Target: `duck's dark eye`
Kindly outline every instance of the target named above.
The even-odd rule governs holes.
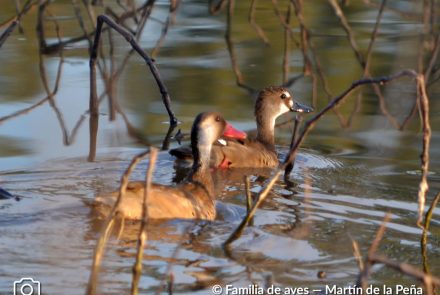
[[[282,98],[280,99],[284,99],[288,97],[287,96],[285,93],[282,93],[280,97]]]
[[[218,122],[222,121],[221,120],[220,116],[216,116],[215,120]]]

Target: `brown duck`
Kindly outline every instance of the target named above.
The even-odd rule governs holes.
[[[257,129],[257,135],[255,139],[231,139],[221,140],[213,146],[211,153],[211,159],[210,166],[215,167],[227,168],[240,167],[260,168],[267,167],[276,167],[279,163],[275,146],[275,139],[274,132],[276,119],[283,114],[289,112],[302,112],[307,113],[313,111],[312,108],[301,104],[295,101],[287,89],[283,87],[271,86],[260,91],[255,104],[255,113]],[[170,150],[170,154],[180,159],[189,158],[191,154],[189,147],[182,147]]]
[[[223,117],[218,113],[214,112],[206,112],[198,115],[193,124],[191,132],[191,144],[194,161],[191,171],[184,182],[174,187],[156,184],[152,184],[152,188],[147,200],[148,212],[148,218],[155,219],[170,219],[174,218],[189,219],[200,219],[213,220],[216,216],[214,191],[209,164],[212,146],[222,135],[226,129],[227,124]],[[120,211],[125,218],[130,219],[142,219],[142,206],[144,191],[144,182],[131,182],[128,186],[126,195],[124,195],[120,206]],[[113,192],[108,195],[98,196],[95,200],[101,204],[112,206],[116,200],[119,192]],[[230,126],[229,131],[236,132]]]

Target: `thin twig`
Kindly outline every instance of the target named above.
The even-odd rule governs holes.
[[[291,39],[293,39],[298,46],[300,44],[295,40],[294,35],[294,33],[290,25],[287,20],[284,19],[282,14],[279,8],[278,1],[276,0],[272,0],[272,2],[274,9],[275,14],[278,18],[281,24],[283,25],[284,29],[288,31],[290,35]]]
[[[88,0],[82,0],[83,4],[86,9],[87,13],[88,18],[89,16],[89,21],[91,22],[94,29],[96,29],[96,18],[95,13],[93,8],[93,4]]]
[[[365,56],[365,62],[363,66],[363,77],[371,78],[370,71],[370,67],[371,61],[372,51],[378,32],[379,27],[387,0],[382,0],[381,5],[379,9],[374,28],[371,35],[370,40]],[[383,96],[379,87],[375,84],[372,84],[373,88],[379,98],[382,112],[386,115],[395,127],[399,126],[397,122],[391,114],[389,113],[385,103],[385,100]],[[355,105],[347,121],[347,127],[351,126],[352,122],[356,115],[361,109],[362,95],[362,90],[358,94]]]
[[[417,223],[419,227],[423,227],[422,222],[426,199],[426,195],[429,188],[427,179],[429,171],[429,153],[431,134],[431,130],[429,118],[429,99],[427,95],[426,90],[425,80],[423,75],[418,75],[417,78],[418,90],[420,102],[420,106],[422,118],[423,128],[423,147],[421,156],[422,172],[422,176],[419,187],[418,198],[418,218]]]
[[[284,32],[284,42],[283,69],[283,84],[286,84],[288,80],[289,72],[289,63],[290,43],[290,36],[289,32],[285,27]],[[290,26],[291,14],[292,5],[289,1],[286,16],[286,24]]]
[[[415,98],[413,105],[409,114],[405,119],[400,126],[399,130],[404,130],[411,120],[415,115],[416,114],[418,109],[419,109],[419,101],[416,99]]]
[[[387,10],[397,14],[398,14],[404,18],[414,21],[419,21],[420,17],[420,14],[418,13],[412,13],[406,12],[396,9],[391,6],[386,7]],[[363,0],[363,1],[366,6],[373,7],[379,7],[380,5],[375,2],[371,2],[370,0]]]
[[[297,139],[299,128],[301,124],[303,119],[302,116],[295,116],[293,132],[292,134],[291,141],[289,149],[292,149]],[[284,180],[287,182],[288,179],[290,174],[294,167],[294,161],[293,161],[287,165],[284,172]]]
[[[263,41],[266,45],[269,45],[270,44],[268,39],[262,28],[256,23],[255,18],[255,9],[257,1],[258,0],[252,0],[251,3],[249,10],[248,20],[251,25],[258,35]]]
[[[228,4],[229,0],[220,0],[217,4],[217,5],[214,4],[214,0],[209,0],[209,11],[211,15],[215,15],[221,12],[224,8],[227,2]]]
[[[138,237],[137,252],[135,265],[133,267],[133,276],[131,288],[131,295],[138,295],[138,286],[140,278],[142,271],[142,265],[143,253],[147,236],[148,212],[148,196],[151,190],[151,184],[152,176],[156,161],[157,157],[158,151],[157,149],[152,147],[150,150],[150,160],[145,180],[145,184],[143,200],[142,213],[142,219],[140,231]]]
[[[34,109],[42,105],[48,101],[49,100],[49,96],[46,96],[36,103],[30,106],[23,109],[17,111],[11,114],[1,117],[0,118],[0,124],[10,119],[15,118],[21,115],[27,114],[28,113]]]
[[[363,94],[362,90],[359,90],[359,92],[357,95],[355,104],[351,113],[350,114],[348,119],[347,120],[346,127],[348,127],[352,126],[353,121],[358,113],[360,112],[361,108],[361,104],[363,96]]]
[[[161,150],[168,150],[169,148],[172,137],[173,132],[176,127],[177,126],[174,126],[170,125],[164,138],[162,142]]]
[[[351,29],[345,16],[337,1],[335,0],[328,0],[334,10],[335,13],[339,19],[343,28],[347,34],[347,37],[357,59],[362,66],[363,67],[365,67],[365,62],[363,57],[359,50]]]
[[[361,287],[364,291],[367,287],[367,283],[368,277],[369,276],[372,265],[370,258],[371,257],[376,254],[376,252],[383,237],[386,229],[386,225],[389,221],[391,216],[389,212],[385,216],[383,221],[381,225],[377,231],[374,239],[368,251],[367,257],[362,270],[359,275],[358,281],[357,285]]]
[[[245,187],[246,197],[246,204],[247,214],[249,214],[250,210],[251,210],[253,201],[252,202],[252,197],[250,189],[250,180],[248,175],[245,175],[244,178]]]
[[[382,18],[383,12],[386,6],[386,0],[382,0],[376,19],[375,26],[372,32],[365,59],[358,49],[352,46],[353,51],[354,51],[360,65],[363,69],[363,78],[371,78],[370,69],[369,69],[371,62],[372,49],[377,36],[380,23]],[[375,93],[379,99],[379,104],[381,111],[387,118],[392,125],[397,129],[401,130],[403,127],[391,113],[390,113],[386,104],[385,98],[381,91],[380,87],[376,84],[373,84],[372,87]],[[355,106],[350,116],[353,117],[359,109],[360,100]],[[352,32],[344,16],[345,21],[341,21],[346,25],[347,32]],[[349,38],[353,40],[349,42],[356,42],[352,34]],[[348,122],[351,123],[352,119],[351,117]],[[410,113],[407,118],[411,117],[411,113]],[[404,122],[407,120],[405,118]]]
[[[15,9],[17,16],[20,12],[20,7],[21,5],[20,0],[16,0],[14,1],[15,3]],[[23,34],[24,30],[23,32],[23,28],[21,24],[22,23],[18,23],[18,30],[20,34]]]
[[[432,202],[429,209],[426,213],[424,221],[423,233],[421,239],[421,248],[423,263],[423,268],[425,273],[429,273],[429,269],[427,255],[427,243],[428,235],[430,224],[432,218],[433,212],[438,203],[440,199],[440,191],[435,197]]]
[[[28,0],[24,5],[20,12],[18,13],[16,17],[14,17],[12,21],[10,21],[9,25],[0,36],[0,48],[1,48],[3,44],[13,31],[15,28],[20,22],[23,15],[32,7],[39,2],[37,1],[36,1],[32,3],[32,0]]]
[[[171,0],[169,11],[166,22],[163,27],[161,35],[156,43],[156,44],[151,53],[151,55],[154,59],[157,56],[158,52],[164,41],[168,32],[170,26],[172,25],[175,18],[180,1],[176,1],[174,0],[175,2],[174,4]]]
[[[89,50],[91,49],[92,45],[92,40],[90,35],[87,31],[83,17],[82,17],[80,8],[78,4],[78,0],[72,0],[72,3],[74,10],[75,15],[78,21],[78,23],[87,41],[89,46]],[[62,40],[58,41],[61,42],[62,42]]]
[[[303,73],[301,73],[289,79],[284,83],[281,85],[284,87],[289,88],[299,80],[304,77]]]
[[[360,250],[358,242],[353,239],[351,239],[352,243],[353,252],[355,259],[358,264],[358,265],[360,272],[362,272],[364,268],[364,266],[361,253]]]
[[[412,118],[414,113],[414,109],[411,111],[401,124],[397,120],[394,116],[390,113],[386,104],[385,98],[380,89],[378,85],[373,84],[372,87],[375,93],[379,99],[379,105],[382,113],[386,116],[389,121],[396,129],[403,130],[408,122]],[[378,32],[379,25],[381,21],[384,9],[385,9],[387,0],[382,0],[378,13],[374,29],[373,29],[366,55],[365,63],[363,66],[364,71],[363,74],[364,77],[369,78],[371,77],[370,70],[369,68],[371,63],[370,60],[371,60],[372,48]]]
[[[440,278],[427,274],[411,265],[404,263],[393,261],[382,255],[374,254],[369,257],[370,262],[374,264],[378,263],[383,264],[387,266],[397,270],[400,272],[415,278],[423,282],[425,282],[429,277],[430,282],[435,285],[440,286]]]
[[[307,76],[311,74],[312,63],[307,53],[308,49],[307,48],[308,43],[309,33],[306,27],[305,28],[305,24],[302,12],[302,0],[291,0],[292,5],[293,4],[296,16],[300,25],[300,32],[301,36],[300,43],[300,48],[303,55],[304,63],[303,72],[304,76]]]
[[[370,38],[370,42],[365,56],[364,72],[364,76],[369,73],[370,61],[371,61],[372,51],[377,35],[379,27],[382,17],[384,9],[386,5],[387,0],[382,0],[376,19],[375,25]]]
[[[105,88],[109,90],[107,92],[109,104],[109,120],[113,122],[116,118],[117,91],[117,85],[115,77],[115,71],[116,73],[115,65],[114,44],[113,39],[113,35],[111,30],[109,30],[108,33],[109,46],[110,64],[110,69],[109,79],[105,79],[109,86]],[[103,56],[102,58],[105,64],[105,59]]]
[[[87,295],[91,295],[96,294],[96,286],[98,278],[98,274],[101,263],[102,258],[104,254],[106,243],[114,226],[115,220],[118,215],[119,211],[119,207],[126,192],[129,181],[129,177],[132,172],[138,163],[149,154],[149,151],[146,151],[135,156],[130,163],[127,169],[121,178],[119,191],[117,199],[108,215],[104,224],[103,229],[95,247],[94,256],[86,292]]]
[[[44,62],[43,50],[44,49],[40,48],[39,53],[39,63],[40,77],[48,98],[49,104],[54,111],[61,128],[63,136],[63,141],[64,145],[68,145],[68,140],[69,136],[62,112],[61,112],[56,103],[55,97],[57,93],[60,81],[63,68],[64,60],[64,49],[60,50],[59,57],[60,61],[59,62],[55,84],[52,91],[50,89],[47,77],[46,68]],[[55,27],[56,33],[58,40],[61,40],[60,28],[56,19],[52,17]],[[39,10],[38,17],[38,22],[41,23],[44,16],[45,6],[43,6],[43,10]],[[38,38],[44,38],[44,33],[38,33]],[[44,42],[39,41],[39,43],[41,46]],[[49,11],[48,14],[52,16]],[[40,29],[43,29],[42,25]]]
[[[432,51],[431,57],[427,67],[425,71],[425,79],[428,83],[432,71],[437,60],[440,50],[440,31],[437,35],[434,47]]]
[[[174,275],[171,271],[169,274],[169,280],[167,282],[167,289],[168,295],[172,295],[173,293],[174,276]]]
[[[231,37],[232,24],[232,20],[234,9],[234,1],[236,0],[228,0],[227,23],[225,37],[230,58],[232,67],[236,78],[236,84],[240,87],[244,88],[245,89],[250,93],[254,92],[254,89],[245,84],[244,81],[242,74],[239,68],[237,63],[235,51],[234,44]]]
[[[258,208],[263,202],[269,193],[273,186],[280,176],[283,170],[277,170],[268,183],[262,190],[258,195],[257,199],[249,212],[245,217],[240,224],[228,238],[223,245],[225,249],[228,248],[232,242],[240,237],[244,229],[249,223],[255,214]]]

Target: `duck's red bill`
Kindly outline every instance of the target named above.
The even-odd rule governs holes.
[[[248,136],[247,135],[246,133],[235,128],[231,125],[232,124],[227,123],[223,136],[231,138],[240,139],[244,139]]]

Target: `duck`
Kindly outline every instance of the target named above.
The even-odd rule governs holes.
[[[291,112],[308,113],[313,111],[313,108],[299,102],[295,100],[287,88],[280,86],[270,86],[261,90],[258,95],[256,100],[254,114],[256,118],[257,132],[256,138],[249,138],[245,136],[234,136],[223,138],[213,146],[211,153],[211,158],[210,163],[211,167],[220,168],[273,168],[278,166],[279,162],[275,146],[275,122],[278,117],[286,113]],[[180,147],[175,149],[171,149],[169,153],[179,159],[187,159],[191,157],[191,153],[189,147]]]
[[[169,186],[153,183],[147,199],[148,219],[193,219],[214,220],[216,216],[214,186],[211,174],[211,169],[209,164],[212,146],[225,132],[240,132],[229,125],[220,113],[216,112],[205,112],[197,115],[192,126],[191,133],[191,145],[194,161],[190,172],[184,181],[176,186]],[[126,219],[134,220],[138,220],[142,219],[142,211],[145,182],[129,182],[126,193],[122,198],[119,209],[119,213]],[[107,195],[97,196],[95,200],[98,205],[109,207],[115,203],[119,192],[113,192]]]

